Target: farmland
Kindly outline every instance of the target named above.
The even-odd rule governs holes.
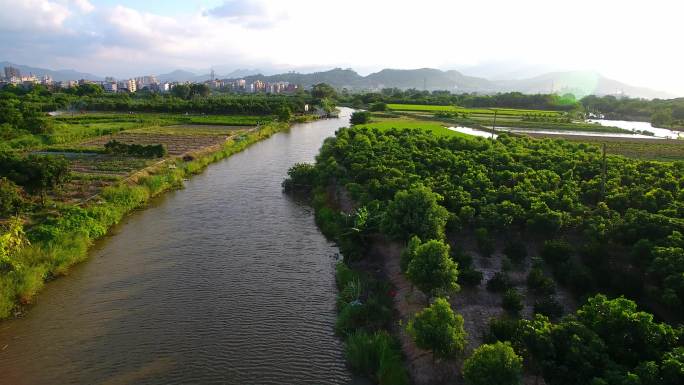
[[[378,118],[366,124],[360,125],[358,127],[376,128],[383,131],[395,128],[398,129],[419,129],[429,131],[438,136],[450,136],[471,137],[468,135],[457,132],[448,129],[445,124],[441,122],[407,118]]]
[[[560,130],[601,132],[614,133],[632,133],[631,131],[615,127],[603,126],[596,124],[573,120],[566,112],[528,109],[496,108],[467,108],[451,105],[388,104],[387,105],[390,113],[422,119],[434,119],[443,121],[452,125],[460,125],[477,128],[486,127],[497,127]]]
[[[541,115],[551,117],[558,117],[562,116],[562,112],[556,111],[535,110],[525,109],[497,108],[467,108],[450,105],[428,105],[406,104],[388,104],[387,106],[390,110],[399,111],[439,112],[456,112],[462,114],[493,115],[495,112],[501,116],[512,116],[517,117],[525,115]]]

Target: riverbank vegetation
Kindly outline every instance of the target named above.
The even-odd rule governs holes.
[[[603,115],[607,119],[648,121],[656,127],[684,130],[684,98],[670,99],[665,100],[661,99],[648,100],[646,99],[624,98],[617,98],[613,96],[597,96],[591,95],[583,98],[581,101],[583,108],[589,113],[596,115]]]
[[[446,302],[457,312],[462,301],[456,288],[482,285],[476,278],[478,266],[493,265],[501,269],[487,278],[487,288],[501,300],[492,325],[508,332],[489,332],[489,344],[507,340],[510,344],[478,349],[468,361],[464,374],[468,383],[478,383],[469,373],[489,373],[519,384],[518,356],[523,358],[525,376],[542,375],[547,384],[621,384],[628,383],[669,384],[684,381],[682,346],[682,329],[675,326],[684,319],[683,267],[678,262],[684,254],[683,163],[645,161],[610,155],[604,157],[599,147],[590,144],[500,135],[497,140],[469,137],[435,135],[428,130],[356,126],[341,130],[324,144],[314,165],[294,167],[287,183],[316,192],[317,221],[324,232],[332,231],[347,260],[361,266],[378,263],[367,253],[382,238],[406,248],[402,254],[387,252],[382,257],[400,259],[404,278],[426,294],[430,306]],[[461,351],[454,330],[459,314],[425,317],[425,310],[409,315],[409,331],[415,344],[439,354],[436,367],[461,367],[464,358],[479,344],[479,335],[469,335],[465,355],[447,358],[439,352]],[[415,324],[424,318],[445,320],[429,323],[441,342],[420,340]],[[653,316],[637,307],[651,312],[668,323],[653,321]],[[480,321],[463,314],[466,325]],[[583,304],[574,314],[573,303]],[[408,300],[395,297],[395,305]],[[522,327],[509,326],[522,321]]]
[[[167,190],[180,187],[184,178],[202,170],[207,164],[230,155],[289,126],[283,119],[282,107],[297,106],[307,96],[279,97],[223,97],[218,101],[198,95],[188,102],[210,105],[214,103],[243,103],[243,111],[250,111],[251,115],[226,115],[146,113],[68,113],[49,116],[43,112],[53,107],[80,108],[98,98],[117,100],[128,96],[93,94],[91,87],[85,87],[83,93],[52,93],[39,86],[30,91],[6,86],[0,93],[0,189],[0,236],[2,240],[2,258],[0,262],[0,319],[20,314],[24,305],[29,304],[46,281],[66,273],[70,266],[86,258],[89,246],[132,210],[144,206],[149,199]],[[134,97],[135,103],[171,103],[172,99],[147,96]],[[308,119],[307,115],[289,115],[288,119]],[[278,115],[271,115],[271,107]]]

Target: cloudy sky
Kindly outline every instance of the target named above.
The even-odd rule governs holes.
[[[336,67],[351,67],[364,74],[383,68],[411,68],[428,67],[462,70],[466,73],[491,77],[520,76],[548,70],[596,70],[609,77],[629,83],[684,95],[684,53],[682,49],[684,2],[679,0],[578,0],[568,1],[530,0],[420,0],[11,0],[0,0],[0,60],[55,69],[69,69],[120,77],[146,73],[157,74],[180,68],[204,70],[214,66],[224,71],[240,68],[257,68],[269,71],[296,69],[303,71]]]

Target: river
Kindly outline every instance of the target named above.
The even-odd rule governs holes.
[[[351,110],[343,109],[339,118],[295,125],[291,130],[278,134],[210,167],[187,182],[184,189],[164,194],[147,208],[131,215],[91,249],[90,259],[72,269],[69,275],[48,284],[24,318],[0,322],[0,383],[4,385],[107,384],[357,384],[345,366],[341,342],[334,336],[335,302],[334,268],[338,251],[316,228],[311,208],[282,193],[280,185],[289,167],[297,162],[312,162],[323,140],[347,124]]]

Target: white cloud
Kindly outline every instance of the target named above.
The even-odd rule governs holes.
[[[663,0],[640,1],[580,0],[563,4],[539,0],[500,1],[380,0],[228,0],[215,7],[197,9],[192,13],[180,15],[164,10],[145,12],[125,6],[104,7],[95,0],[15,1],[0,0],[0,9],[13,11],[0,13],[0,32],[0,41],[8,53],[29,63],[72,63],[77,69],[108,74],[158,72],[179,67],[206,68],[212,65],[233,65],[237,67],[323,68],[337,66],[375,70],[386,67],[399,68],[431,67],[457,68],[489,63],[515,63],[515,71],[528,66],[562,69],[595,69],[615,79],[684,94],[684,78],[680,74],[684,59],[679,49],[681,32],[679,17],[684,13],[684,3]],[[62,51],[57,57],[48,56],[54,51]],[[17,44],[18,31],[25,31]],[[55,42],[55,35],[66,36]]]

